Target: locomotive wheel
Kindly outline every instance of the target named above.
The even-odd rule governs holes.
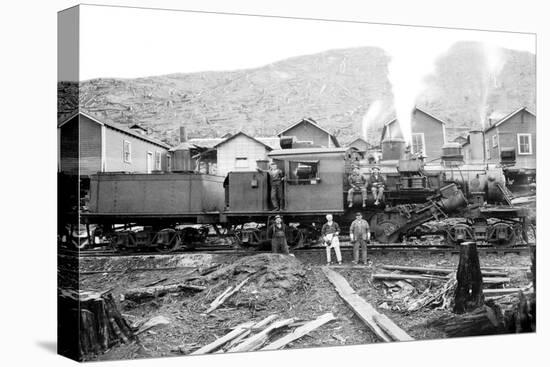
[[[399,232],[395,232],[398,227],[394,222],[390,221],[385,221],[377,224],[374,230],[375,238],[378,242],[385,243],[394,243],[398,241],[399,237]]]
[[[182,242],[180,237],[176,230],[170,228],[164,229],[158,232],[155,235],[152,242],[157,244],[156,250],[162,253],[168,253],[177,250],[180,246]],[[159,242],[159,239],[163,239],[167,237],[168,238],[168,242]]]
[[[448,242],[452,245],[458,245],[462,242],[467,241],[474,241],[473,230],[470,225],[463,223],[459,223],[452,226],[449,231],[447,238]]]
[[[507,223],[499,222],[493,225],[490,230],[491,236],[490,234],[489,239],[493,239],[493,242],[501,246],[514,246],[517,240],[517,236],[516,231],[513,226]],[[497,237],[497,232],[506,233],[506,238],[501,239],[492,237]]]

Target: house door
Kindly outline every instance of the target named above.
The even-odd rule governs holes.
[[[146,165],[146,173],[150,173],[152,172],[153,162],[153,153],[151,152],[147,152]]]

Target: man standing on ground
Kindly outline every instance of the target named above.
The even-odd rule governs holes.
[[[273,224],[269,227],[268,232],[268,238],[271,238],[272,252],[275,253],[281,253],[287,255],[289,254],[288,243],[287,245],[286,234],[287,229],[285,224],[282,221],[281,216],[277,215]]]
[[[365,265],[367,264],[367,243],[370,242],[370,228],[368,222],[362,218],[362,214],[358,211],[356,214],[356,219],[352,223],[350,227],[350,240],[353,245],[353,264],[359,264],[359,253],[361,249],[362,255],[362,260]]]
[[[365,177],[360,173],[359,168],[355,166],[352,172],[348,178],[349,183],[351,187],[348,192],[348,198],[347,196],[348,203],[348,207],[352,208],[353,204],[353,197],[355,192],[361,192],[362,196],[362,206],[365,207],[367,198],[366,183]]]
[[[342,264],[342,260],[338,235],[339,235],[340,229],[339,225],[333,221],[333,217],[330,213],[326,216],[327,222],[323,226],[321,231],[326,248],[327,265],[331,265],[331,248],[334,248],[338,264]]]

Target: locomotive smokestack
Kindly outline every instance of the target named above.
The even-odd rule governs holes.
[[[186,142],[188,140],[187,133],[185,126],[180,126],[180,143]]]
[[[381,142],[382,148],[382,160],[401,160],[405,159],[405,154],[406,144],[404,139],[398,138],[387,138]]]

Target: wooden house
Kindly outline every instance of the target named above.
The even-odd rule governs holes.
[[[491,125],[484,130],[484,142],[485,160],[490,163],[500,163],[502,158],[506,158],[506,154],[513,154],[515,157],[515,163],[512,167],[508,167],[508,171],[514,170],[533,171],[536,169],[536,115],[524,107],[512,112],[496,121],[490,121]]]
[[[412,124],[411,128],[412,132],[412,153],[421,154],[425,157],[426,161],[437,160],[442,154],[442,147],[446,142],[445,122],[420,108],[416,107],[412,113]],[[385,124],[382,131],[381,142],[387,138],[404,138],[397,119],[393,119]]]
[[[88,176],[100,172],[142,172],[149,173],[153,171],[169,171],[171,158],[168,152],[170,146],[143,133],[119,124],[101,121],[95,117],[83,112],[77,112],[62,121],[58,125],[58,171],[70,175]]]
[[[268,159],[268,153],[274,149],[278,149],[278,138],[258,138],[252,137],[242,132],[240,132],[221,141],[212,148],[217,150],[217,170],[216,174],[225,176],[228,172],[235,171],[248,171],[255,170],[260,166],[264,166]]]
[[[305,118],[276,133],[278,137],[293,137],[295,141],[302,142],[310,142],[309,147],[327,147],[325,148],[341,147],[336,137],[327,130],[322,127],[314,120],[310,118]]]

